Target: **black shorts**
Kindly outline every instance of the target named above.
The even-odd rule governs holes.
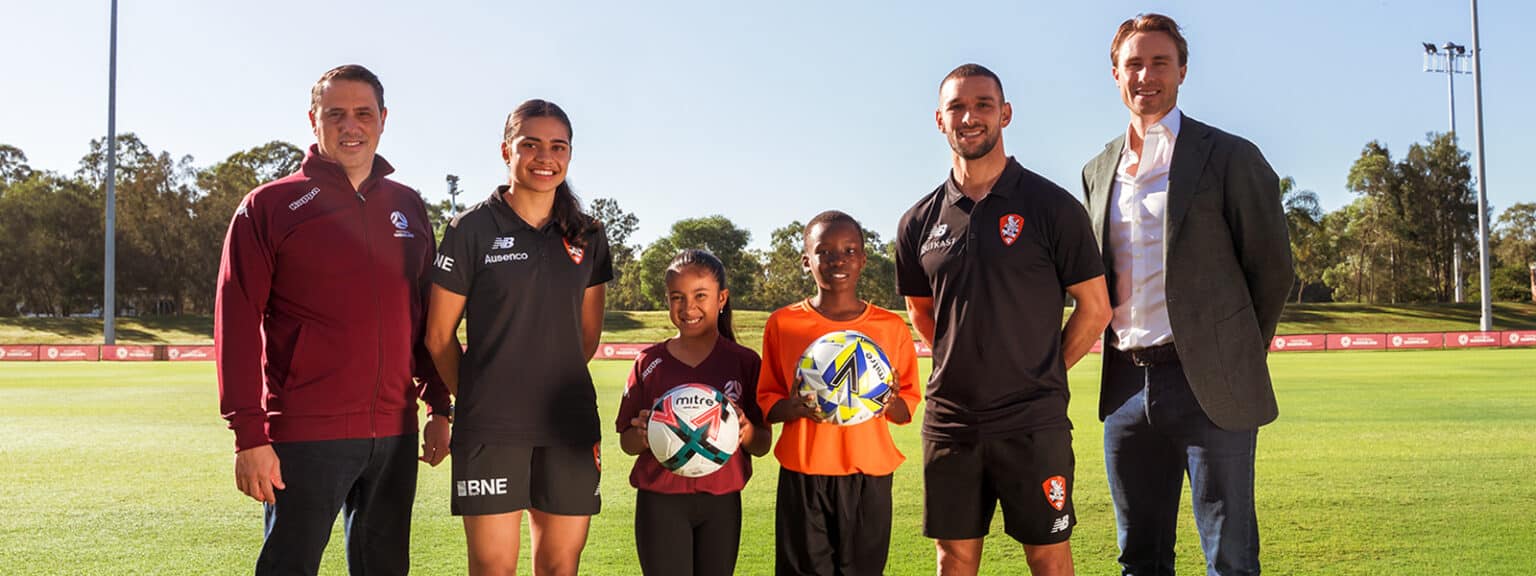
[[[857,474],[842,476],[805,475],[786,469],[780,469],[776,501],[776,574],[782,576],[841,574],[851,576],[884,574],[888,556],[892,521],[892,475],[876,476]]]
[[[583,446],[547,446],[535,447],[515,445],[469,444],[461,448],[456,446],[451,454],[453,483],[451,497],[451,513],[456,516],[501,514],[530,508],[550,514],[584,516],[596,515],[600,510],[600,465],[598,457],[599,445]]]
[[[1067,541],[1076,522],[1071,495],[1075,462],[1072,450],[1070,429],[1040,431],[972,442],[958,442],[924,439],[924,533],[928,538],[954,540],[979,538],[988,534],[995,509],[1001,504],[1007,534],[1024,545],[1046,545]]]
[[[639,489],[637,496],[634,526],[636,546],[642,571],[645,575],[728,576],[734,573],[740,542],[742,512],[740,492],[718,495],[704,493],[684,494],[663,494]]]

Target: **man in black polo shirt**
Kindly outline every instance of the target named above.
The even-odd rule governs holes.
[[[941,84],[940,104],[934,118],[953,149],[951,177],[906,212],[898,226],[897,282],[916,328],[933,349],[934,369],[928,385],[928,405],[924,423],[925,535],[937,539],[939,574],[977,574],[983,545],[997,503],[1002,505],[1007,533],[1023,545],[1033,575],[1073,573],[1068,537],[1075,522],[1071,497],[1073,471],[1066,371],[1087,353],[1111,317],[1101,259],[1086,211],[1069,193],[1005,155],[1000,132],[1012,119],[998,76],[981,65],[966,64],[952,71]],[[1065,291],[1077,304],[1064,332],[1060,324]]]

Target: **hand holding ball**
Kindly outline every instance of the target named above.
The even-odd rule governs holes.
[[[647,439],[653,454],[663,467],[679,475],[692,478],[704,476],[714,472],[723,466],[737,450],[740,438],[740,415],[720,390],[701,384],[684,384],[669,391],[655,402],[647,427]]]

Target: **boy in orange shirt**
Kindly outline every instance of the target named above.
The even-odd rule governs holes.
[[[882,574],[886,563],[892,523],[892,473],[905,460],[891,438],[886,421],[906,425],[921,398],[915,349],[909,328],[901,316],[858,299],[856,288],[866,258],[864,234],[860,223],[844,212],[829,211],[816,215],[805,227],[803,261],[818,285],[816,295],[776,311],[766,321],[757,400],[770,424],[785,423],[774,453],[781,465],[776,498],[776,573],[780,575]],[[890,361],[895,374],[896,392],[890,396],[882,416],[847,427],[820,421],[812,401],[794,392],[802,352],[826,333],[855,330],[873,339]]]

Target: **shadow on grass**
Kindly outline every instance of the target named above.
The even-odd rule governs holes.
[[[603,326],[605,331],[629,330],[642,328],[646,325],[640,320],[634,317],[630,312],[622,311],[606,311],[604,315],[604,322]]]
[[[213,322],[211,315],[188,316],[166,316],[120,317],[116,323],[117,342],[127,344],[178,343],[189,343],[212,340]],[[11,334],[11,338],[21,338],[23,342],[38,343],[70,343],[77,344],[100,343],[103,338],[103,321],[99,318],[24,317],[20,318],[0,318],[0,334]]]
[[[1335,333],[1381,331],[1392,332],[1477,331],[1480,313],[1479,304],[1461,303],[1386,305],[1347,303],[1289,304],[1281,317],[1281,333]],[[120,343],[187,343],[212,341],[213,322],[210,315],[152,316],[120,318],[116,329]],[[102,335],[102,321],[98,318],[13,318],[0,318],[0,339],[21,339],[17,343],[100,343]],[[649,341],[665,337],[673,331],[665,311],[606,311],[604,319],[605,338],[633,338]],[[1494,329],[1499,330],[1536,330],[1536,304],[1500,302],[1493,305]],[[746,341],[756,341],[767,312],[737,310],[736,327]]]

